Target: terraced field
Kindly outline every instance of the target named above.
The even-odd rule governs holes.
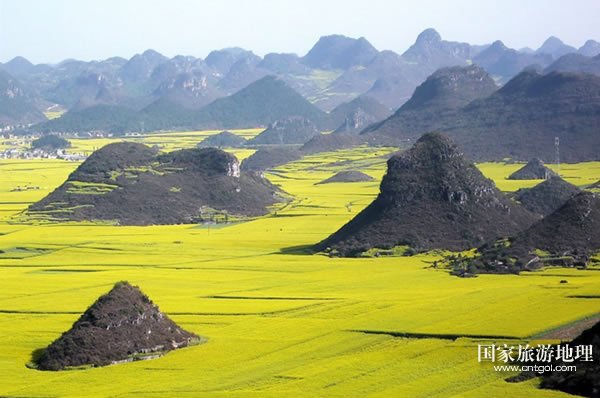
[[[78,164],[61,161],[0,161],[0,396],[18,397],[91,396],[150,397],[240,396],[285,396],[504,397],[561,397],[567,394],[537,389],[535,380],[519,384],[507,384],[503,379],[512,374],[495,372],[490,364],[477,363],[477,343],[533,343],[536,335],[599,314],[600,271],[596,270],[549,269],[520,276],[483,275],[477,278],[463,279],[449,276],[445,270],[429,268],[436,255],[347,259],[305,254],[304,248],[328,236],[368,204],[378,192],[378,182],[384,174],[386,149],[361,148],[311,156],[268,173],[267,177],[296,198],[292,203],[275,214],[244,223],[217,227],[192,225],[136,227],[83,224],[40,225],[15,223],[16,214],[57,187]],[[33,351],[46,346],[64,332],[92,302],[120,279],[136,284],[179,325],[207,339],[204,344],[172,352],[159,359],[77,371],[41,372],[25,367]],[[561,166],[560,172],[570,181],[582,187],[600,179],[600,162]],[[521,165],[483,164],[480,168],[505,191],[532,185],[536,182],[503,180]],[[314,184],[344,169],[358,169],[376,178],[375,182]],[[173,148],[197,143],[199,134],[166,135],[142,139]],[[101,146],[110,140],[80,141],[79,147]]]

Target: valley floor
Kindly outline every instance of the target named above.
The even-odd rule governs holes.
[[[282,396],[505,397],[559,397],[567,394],[537,389],[537,380],[511,385],[502,379],[515,374],[495,372],[491,363],[477,362],[477,344],[537,343],[533,336],[599,314],[600,271],[555,268],[514,276],[487,275],[464,279],[449,276],[446,271],[429,268],[435,254],[404,257],[344,259],[304,254],[301,249],[328,236],[369,203],[378,192],[378,183],[385,169],[385,149],[362,148],[328,154],[315,155],[280,168],[266,176],[295,197],[294,202],[276,214],[244,223],[225,226],[177,226],[123,227],[87,224],[54,224],[26,225],[12,223],[14,215],[58,186],[78,164],[54,160],[0,160],[0,397],[60,397],[101,396],[127,397]],[[207,339],[206,343],[172,352],[159,359],[85,370],[42,372],[25,367],[33,351],[48,345],[68,328],[93,301],[121,279],[137,285],[179,325]],[[561,175],[581,187],[600,179],[600,162],[561,166]],[[506,191],[533,185],[535,181],[508,181],[503,179],[521,165],[483,164],[480,169]],[[374,182],[313,185],[350,165],[376,178]],[[367,332],[415,333],[419,339]],[[439,338],[449,334],[482,337]],[[16,185],[38,188],[14,191]]]

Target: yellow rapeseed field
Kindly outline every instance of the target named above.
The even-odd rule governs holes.
[[[600,271],[554,268],[521,275],[487,275],[465,279],[449,276],[447,271],[429,268],[435,254],[402,257],[343,259],[305,253],[305,248],[328,236],[373,200],[385,168],[385,156],[394,148],[361,148],[310,156],[266,174],[268,178],[296,198],[277,213],[248,222],[218,227],[192,225],[131,227],[85,224],[22,225],[14,222],[18,213],[53,190],[77,167],[77,163],[54,160],[0,160],[0,396],[21,397],[191,397],[204,396],[229,397],[370,396],[393,397],[561,397],[567,394],[537,389],[537,380],[514,385],[502,380],[512,373],[496,373],[490,364],[477,363],[477,343],[530,343],[534,335],[600,313],[598,299],[572,298],[600,292]],[[94,300],[121,279],[137,285],[179,325],[207,339],[204,344],[177,350],[159,359],[83,370],[43,372],[25,367],[33,351],[47,346],[71,325]],[[600,179],[600,162],[560,166],[560,172],[572,182],[582,187]],[[480,164],[482,171],[506,191],[534,185],[536,181],[508,181],[504,178],[521,165]],[[203,133],[160,134],[139,140],[171,149],[196,145]],[[378,179],[373,182],[314,185],[342,169],[358,169]],[[74,140],[74,147],[89,150],[111,140]],[[426,333],[430,338],[403,338],[364,332]],[[480,336],[448,340],[435,337],[441,334]],[[252,152],[239,151],[242,157]]]

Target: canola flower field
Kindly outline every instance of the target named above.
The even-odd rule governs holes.
[[[514,373],[496,373],[491,364],[477,362],[477,344],[535,344],[544,332],[600,314],[600,271],[557,268],[519,275],[486,275],[465,279],[449,276],[446,270],[430,268],[436,253],[413,256],[345,259],[306,254],[305,248],[327,237],[373,200],[385,170],[385,158],[394,148],[362,148],[310,156],[265,174],[295,199],[276,213],[244,223],[216,226],[179,225],[175,226],[125,227],[79,223],[35,225],[14,223],[18,213],[60,185],[79,164],[57,160],[0,160],[0,397],[195,397],[199,396],[232,397],[366,396],[397,397],[568,397],[562,393],[538,389],[536,379],[514,385],[503,380]],[[25,367],[34,350],[43,348],[61,335],[94,300],[122,279],[137,285],[178,324],[206,339],[203,344],[171,352],[159,359],[83,370],[44,372]],[[584,187],[600,179],[600,161],[560,166],[559,171],[569,182]],[[207,132],[150,135],[133,139],[171,149],[196,145]],[[505,191],[534,185],[540,181],[509,181],[504,178],[522,165],[489,163],[478,166]],[[358,169],[376,178],[374,182],[314,184],[344,169]],[[111,140],[79,140],[73,142],[75,148],[98,148]],[[251,154],[251,150],[234,151],[242,158]],[[393,336],[405,333],[420,337],[409,338]]]

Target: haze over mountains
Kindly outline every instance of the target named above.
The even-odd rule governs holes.
[[[565,72],[553,72],[542,74],[530,69],[522,72],[500,88],[494,91],[490,84],[490,77],[480,68],[472,66],[464,68],[455,67],[438,71],[416,89],[412,98],[387,119],[364,130],[361,134],[367,136],[371,141],[394,145],[413,141],[423,134],[432,131],[444,132],[454,139],[470,158],[477,160],[501,160],[507,158],[526,160],[537,157],[544,161],[553,161],[555,156],[555,138],[559,137],[562,160],[568,162],[599,159],[600,147],[598,133],[600,126],[600,77],[594,75]]]
[[[101,106],[116,106],[136,111],[147,110],[170,113],[181,110],[198,109],[217,99],[237,92],[252,83],[268,75],[276,76],[325,112],[365,94],[391,109],[396,109],[410,98],[415,88],[439,68],[450,66],[464,66],[474,63],[480,65],[498,82],[505,82],[529,65],[555,70],[565,64],[564,60],[554,66],[550,65],[563,55],[576,53],[581,57],[567,65],[568,70],[581,69],[587,73],[591,67],[572,66],[576,64],[593,62],[585,58],[600,55],[600,44],[590,39],[578,50],[551,36],[535,53],[510,49],[498,41],[490,45],[479,46],[444,40],[435,29],[427,29],[418,36],[414,44],[401,55],[388,50],[379,51],[363,37],[357,39],[336,35],[322,37],[307,54],[301,57],[295,54],[271,53],[262,58],[245,49],[233,48],[212,51],[205,59],[180,55],[169,59],[153,50],[148,50],[129,59],[115,57],[99,61],[66,60],[56,65],[34,65],[22,57],[17,57],[0,66],[4,72],[2,81],[8,79],[23,90],[40,111],[53,104],[57,104],[73,112]],[[40,121],[40,116],[11,114],[11,118],[2,116],[0,127],[31,124]],[[5,89],[1,91],[3,100],[14,102]]]

